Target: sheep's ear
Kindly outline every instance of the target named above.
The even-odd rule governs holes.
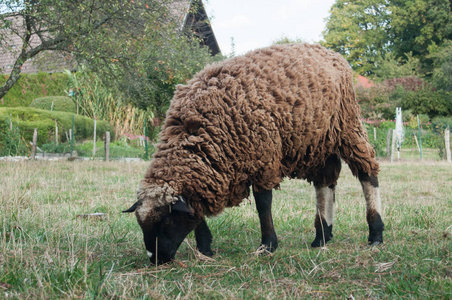
[[[178,195],[178,199],[175,203],[171,204],[171,211],[177,211],[186,213],[193,214],[193,210],[189,207],[184,198],[185,197],[179,196]]]
[[[128,209],[124,211],[121,212],[125,213],[130,213],[135,211],[138,205],[138,202],[135,203]]]

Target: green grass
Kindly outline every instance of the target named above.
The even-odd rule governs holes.
[[[130,145],[125,142],[120,140],[121,141],[115,141],[110,144],[110,158],[122,158],[126,157],[131,158],[144,158],[144,151],[143,147],[139,148],[134,147]],[[75,145],[79,156],[90,157],[92,156],[93,145],[93,141],[85,141],[84,143]],[[105,158],[105,149],[104,142],[96,142],[96,153],[95,158]],[[148,147],[151,149],[151,146]]]
[[[1,178],[0,183],[0,299],[259,299],[345,299],[353,294],[355,299],[452,299],[452,165],[440,162],[382,164],[380,178],[383,206],[383,216],[386,226],[384,244],[374,248],[367,247],[367,226],[365,220],[365,205],[359,182],[353,178],[345,164],[337,189],[337,209],[333,240],[323,249],[313,249],[308,246],[314,237],[315,197],[313,187],[302,180],[285,181],[275,195],[273,207],[275,226],[281,244],[273,255],[258,256],[254,253],[260,242],[259,223],[253,201],[246,199],[240,207],[228,209],[219,216],[208,220],[214,238],[213,249],[217,252],[212,261],[204,261],[196,257],[194,235],[190,234],[177,253],[176,262],[158,267],[150,265],[146,256],[141,231],[133,215],[119,213],[134,202],[136,189],[149,163],[61,162],[0,163]],[[85,219],[78,215],[103,211],[107,217],[103,219]]]

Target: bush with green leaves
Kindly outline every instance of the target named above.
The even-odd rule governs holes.
[[[427,114],[431,119],[435,117],[442,116],[452,116],[452,92],[440,91],[433,91],[430,89],[423,89],[419,91],[411,91],[407,92],[402,100],[402,108],[411,110],[413,114]]]
[[[51,74],[41,72],[37,74],[22,74],[19,80],[8,92],[3,98],[0,107],[12,107],[23,106],[25,107],[30,105],[32,101],[38,97],[55,96],[59,96],[66,95],[65,89],[67,89],[69,80],[67,75],[63,73],[53,73]],[[4,84],[9,76],[0,74],[0,85]]]
[[[387,147],[387,137],[389,129],[395,129],[395,122],[391,121],[382,121],[375,124],[363,123],[367,131],[370,142],[376,152],[377,157],[383,157],[387,155],[386,149]],[[376,140],[374,132],[376,134]],[[375,132],[373,131],[375,127]]]
[[[74,101],[69,97],[65,96],[50,96],[48,97],[36,98],[29,106],[29,107],[47,110],[56,111],[61,111],[65,112],[76,113],[76,109]]]
[[[94,120],[86,117],[65,112],[48,111],[39,109],[22,107],[17,107],[13,108],[0,108],[0,132],[8,130],[8,122],[10,119],[12,123],[19,128],[21,136],[27,141],[31,141],[33,136],[34,129],[38,128],[38,146],[55,139],[55,125],[58,125],[58,135],[60,141],[66,141],[66,135],[72,127],[72,118],[74,115],[74,138],[78,140],[84,140],[93,136],[94,128]],[[111,125],[104,121],[97,121],[96,133],[98,137],[102,136],[107,131],[112,131]],[[115,136],[112,132],[111,137]]]

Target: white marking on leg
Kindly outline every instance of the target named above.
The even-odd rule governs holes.
[[[332,225],[334,221],[334,194],[335,190],[328,187],[322,187],[318,188],[316,187],[317,206],[317,210],[320,215],[326,222],[328,226]]]
[[[150,258],[152,258],[153,254],[152,252],[148,251],[147,252],[147,256]]]
[[[361,182],[364,194],[366,201],[366,207],[367,211],[371,211],[372,210],[378,212],[381,216],[381,202],[380,191],[379,187],[374,187],[370,182],[366,181],[362,182]]]

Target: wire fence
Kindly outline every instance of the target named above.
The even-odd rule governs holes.
[[[0,157],[6,157],[24,156],[33,159],[45,159],[64,160],[86,159],[109,160],[113,159],[136,160],[147,160],[151,157],[154,150],[153,145],[146,136],[148,128],[144,127],[144,135],[123,135],[121,139],[113,141],[109,131],[102,136],[96,136],[96,127],[94,127],[94,136],[91,142],[76,143],[76,134],[72,127],[66,135],[66,142],[58,142],[58,134],[54,134],[54,139],[38,148],[37,143],[39,133],[36,128],[31,142],[24,139],[18,126],[11,123],[0,132]],[[442,130],[429,127],[417,129],[406,126],[404,128],[403,141],[397,143],[395,130],[386,124],[378,126],[365,124],[370,141],[380,159],[387,159],[393,161],[416,160],[444,160],[451,161],[450,128]],[[58,128],[54,128],[57,133]]]

